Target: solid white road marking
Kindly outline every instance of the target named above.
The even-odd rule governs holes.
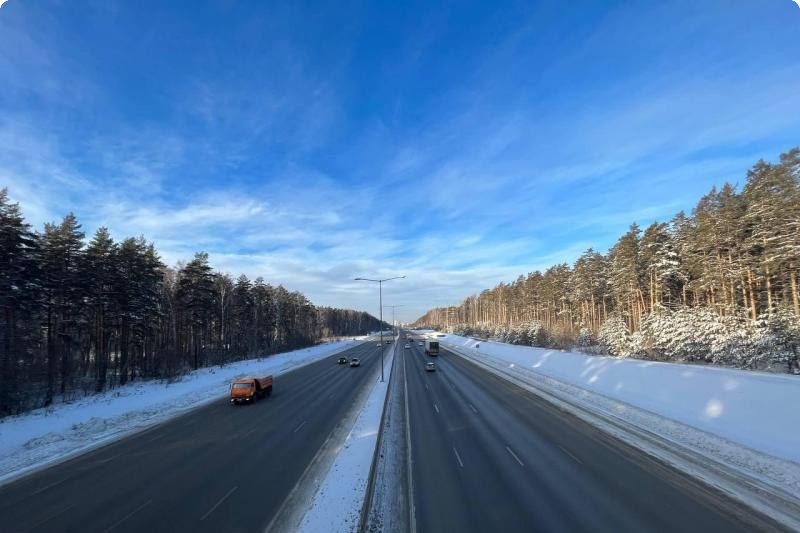
[[[216,504],[203,515],[200,520],[203,521],[220,505],[235,491],[237,490],[238,486],[235,486],[227,492]]]
[[[456,448],[455,447],[451,448],[453,449],[455,456],[461,468],[462,466],[462,469],[464,465]]]
[[[440,413],[439,409],[437,405],[437,404],[434,403],[434,407],[437,413]]]
[[[410,416],[409,412],[407,378],[406,358],[404,354],[403,359],[405,417],[406,427],[407,476],[408,480],[408,494],[407,496],[409,504],[409,518],[411,533],[416,533],[416,516],[414,499],[413,478],[412,474],[413,470],[412,458],[411,441]]]
[[[298,432],[307,422],[308,421],[304,421],[292,432],[294,433]]]
[[[62,483],[66,481],[69,478],[65,478],[55,482],[38,489],[30,494],[30,496],[36,495]]]
[[[21,531],[20,533],[27,533],[36,529],[58,516],[75,507],[77,505],[73,504],[65,507],[53,513],[48,516],[44,517],[34,524],[30,526],[26,529]]]
[[[118,457],[120,456],[120,454],[116,454],[111,457],[103,459],[101,459],[92,463],[91,466],[96,466],[105,464],[112,461]]]
[[[559,448],[566,454],[575,461],[580,464],[584,463],[577,457],[564,448],[563,446],[559,445]]]
[[[255,426],[252,428],[243,435],[243,437],[247,437],[259,429],[261,428],[257,425],[253,425]]]
[[[477,409],[470,403],[471,404],[468,404],[471,410],[476,414],[478,413]]]
[[[103,531],[102,533],[106,533],[114,529],[132,516],[140,511],[151,503],[152,503],[152,500],[148,500],[148,501],[138,507],[126,515],[121,519]]]
[[[507,451],[511,454],[514,459],[521,465],[519,466],[524,466],[523,462],[520,459],[509,446],[506,446]]]

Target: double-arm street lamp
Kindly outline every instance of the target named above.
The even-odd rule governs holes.
[[[383,329],[382,308],[383,310],[382,299],[382,283],[387,281],[405,278],[406,275],[383,279],[355,278],[353,279],[357,281],[366,281],[379,283],[379,302],[380,308],[379,312],[380,316],[380,328],[381,356],[381,381],[384,382],[384,358]]]

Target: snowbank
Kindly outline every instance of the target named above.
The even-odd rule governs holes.
[[[374,386],[352,429],[325,478],[302,521],[299,531],[306,533],[353,532],[358,530],[361,511],[365,498],[370,470],[379,434],[381,419],[391,375],[396,347],[396,343],[388,355],[385,364],[390,371],[384,382],[377,381]]]
[[[132,432],[165,420],[191,409],[218,399],[227,393],[231,379],[241,375],[278,374],[334,354],[357,343],[354,339],[322,344],[308,348],[235,363],[222,367],[211,367],[194,371],[175,383],[153,382],[136,383],[82,399],[72,404],[63,404],[0,420],[0,482],[23,473],[122,437]]]
[[[444,345],[469,350],[475,355],[486,354],[507,362],[509,367],[521,366],[547,376],[621,401],[714,434],[770,455],[800,463],[800,410],[793,407],[800,404],[800,381],[797,377],[721,368],[591,356],[584,354],[482,341],[450,334],[439,339]]]

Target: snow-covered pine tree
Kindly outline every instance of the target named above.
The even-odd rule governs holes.
[[[91,327],[91,342],[94,353],[95,375],[95,391],[99,392],[105,389],[110,355],[109,345],[114,331],[115,305],[114,292],[120,282],[117,267],[117,256],[118,248],[111,237],[107,228],[100,227],[87,247],[85,253],[85,269],[91,274],[87,288],[87,304],[85,312]]]
[[[765,313],[760,316],[756,323],[759,332],[758,343],[758,349],[763,353],[767,366],[772,367],[786,365],[788,372],[796,374],[800,373],[800,318],[787,306],[776,307],[771,313]]]
[[[751,230],[746,245],[765,285],[764,291],[766,299],[765,306],[766,310],[771,310],[783,297],[781,286],[786,281],[793,300],[797,301],[796,269],[800,246],[798,242],[799,219],[800,185],[792,170],[794,160],[800,157],[790,153],[783,156],[784,164],[774,166],[761,160],[749,171],[743,192],[746,208],[744,219]],[[795,283],[791,289],[793,279]]]
[[[74,214],[70,213],[62,220],[61,224],[46,224],[41,244],[41,263],[46,320],[47,386],[45,404],[49,405],[53,401],[57,383],[62,396],[72,383],[73,371],[73,354],[78,336],[77,325],[88,281],[86,272],[81,268],[83,261],[82,252],[84,235]]]
[[[576,341],[577,345],[581,347],[590,347],[593,343],[593,337],[592,332],[588,327],[582,326],[579,331]]]
[[[0,308],[2,312],[0,319],[0,417],[14,413],[25,400],[24,387],[20,387],[24,379],[24,366],[35,368],[40,365],[34,349],[38,343],[39,317],[42,281],[38,263],[39,244],[37,236],[24,220],[19,204],[10,202],[7,189],[0,189]]]
[[[645,292],[647,297],[649,313],[659,312],[662,306],[670,307],[679,302],[682,284],[685,278],[681,270],[680,259],[667,224],[661,223],[654,223],[647,227],[642,237],[640,248],[641,252],[640,256],[645,280],[643,284],[646,288]]]
[[[632,355],[632,348],[631,335],[626,322],[620,315],[615,313],[611,315],[601,327],[598,333],[598,341],[603,348],[611,355],[625,357]]]
[[[630,329],[637,329],[642,315],[645,309],[645,304],[641,286],[641,269],[639,245],[640,237],[640,229],[634,222],[626,234],[622,236],[609,252],[610,264],[610,282],[615,302],[615,307],[626,315]]]

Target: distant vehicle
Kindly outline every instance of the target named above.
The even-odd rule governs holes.
[[[345,357],[341,357],[339,358],[338,359],[337,364],[346,364],[348,363],[348,359]]]
[[[437,334],[436,337],[443,338],[441,337],[446,337],[446,335],[444,334]]]
[[[259,399],[271,394],[273,386],[273,376],[267,376],[263,378],[244,378],[235,380],[231,385],[230,392],[230,402],[233,404],[239,404],[245,402],[255,402]]]
[[[378,347],[382,346],[380,342],[378,342],[377,345]]]
[[[404,349],[410,349],[410,344],[406,343],[408,344],[405,344]]]
[[[425,340],[425,353],[430,356],[438,356],[439,352],[439,341],[433,340]]]
[[[386,339],[385,344],[391,344],[392,341],[391,340],[387,340]]]
[[[418,346],[424,346],[424,342],[420,341],[419,343],[418,341]]]
[[[425,365],[425,370],[428,372],[436,371],[436,366],[434,362],[427,362]]]
[[[352,358],[350,361],[350,367],[360,367],[361,365],[360,359],[358,358]]]

